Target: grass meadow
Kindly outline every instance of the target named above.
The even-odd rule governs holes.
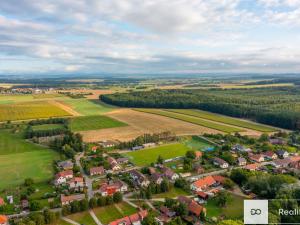
[[[168,117],[175,119],[181,120],[187,122],[202,126],[213,129],[218,130],[222,132],[229,133],[236,132],[240,132],[244,130],[241,128],[234,127],[228,126],[224,124],[220,124],[215,122],[192,116],[182,114],[168,111],[157,109],[135,109],[138,111],[155,114]]]
[[[63,128],[63,125],[61,124],[41,124],[43,125],[38,125],[32,126],[32,128],[34,131],[38,131],[51,130],[62,128]]]
[[[0,104],[0,122],[2,122],[10,120],[10,121],[25,120],[42,118],[57,117],[61,117],[70,116],[70,114],[65,111],[64,110],[45,101],[39,101],[33,102],[35,101],[31,102],[14,103],[10,104]]]
[[[88,211],[83,211],[85,212],[81,212],[69,215],[66,217],[68,218],[75,221],[76,222],[80,224],[89,225],[96,225],[96,223],[91,216]]]
[[[70,123],[69,125],[72,131],[76,132],[77,131],[95,130],[109,128],[120,127],[128,125],[124,123],[106,116],[85,116],[83,117],[75,117],[71,119],[70,118]]]
[[[58,159],[59,155],[54,151],[34,144],[22,139],[21,134],[13,134],[7,130],[0,130],[0,175],[1,179],[0,186],[0,190],[6,188],[15,186],[21,184],[25,178],[33,178],[37,182],[41,182],[49,180],[53,176],[53,172],[52,163],[54,159]]]
[[[135,165],[141,166],[148,165],[153,162],[157,162],[156,161],[159,155],[164,159],[169,159],[180,156],[184,156],[187,151],[191,149],[187,147],[187,146],[181,143],[175,143],[171,144],[163,145],[162,146],[135,151],[127,153],[126,154],[131,160]]]
[[[238,119],[217,114],[204,111],[200,110],[177,109],[176,109],[174,110],[166,110],[168,111],[182,114],[192,116],[209,120],[223,123],[240,127],[246,128],[263,132],[271,132],[275,131],[275,129],[271,127],[264,125],[255,123],[248,121]]]

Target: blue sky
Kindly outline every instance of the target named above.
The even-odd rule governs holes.
[[[92,74],[105,73],[173,73],[256,72],[269,73],[300,72],[300,0],[143,0],[42,0],[36,1],[28,0],[0,1],[0,74],[52,74],[69,73],[74,74],[87,73]]]

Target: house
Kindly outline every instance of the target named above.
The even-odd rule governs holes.
[[[6,197],[7,201],[9,204],[13,204],[14,203],[14,199],[12,195]]]
[[[175,217],[176,216],[176,212],[175,212],[171,210],[165,206],[161,206],[160,209],[159,209],[162,214],[170,218]]]
[[[233,146],[232,149],[233,151],[240,152],[250,152],[253,151],[249,148],[246,148],[245,146],[238,144],[237,144]]]
[[[8,225],[8,217],[4,215],[0,215],[0,225]]]
[[[150,180],[156,184],[160,185],[162,183],[163,179],[163,175],[159,173],[155,173],[150,176]]]
[[[150,167],[148,168],[149,170],[150,175],[154,174],[155,172],[156,174],[156,169],[154,167]]]
[[[239,157],[237,160],[238,165],[241,166],[245,166],[247,163],[246,159],[242,157]]]
[[[162,171],[163,176],[167,178],[168,180],[173,181],[174,181],[179,178],[179,175],[173,171],[169,168],[168,167],[164,167],[163,166]]]
[[[268,151],[264,153],[264,157],[267,159],[272,160],[274,160],[278,158],[277,155],[278,154],[276,154],[272,151]]]
[[[127,191],[128,191],[128,186],[123,182],[119,180],[108,183],[105,183],[101,185],[98,191],[94,191],[97,193],[97,192],[101,194],[103,196],[110,196],[117,192],[119,192],[123,193]]]
[[[257,163],[262,162],[264,161],[264,159],[263,155],[259,154],[250,154],[249,157],[250,160],[254,162],[259,162]]]
[[[249,164],[244,167],[244,169],[251,171],[256,171],[260,166],[260,164],[256,163],[252,163],[254,164]]]
[[[83,177],[76,177],[72,178],[71,180],[69,180],[67,184],[68,184],[69,189],[71,189],[82,190],[84,187],[84,181]]]
[[[21,206],[23,210],[28,210],[29,208],[29,201],[27,199],[23,199],[22,201],[21,199]]]
[[[191,184],[191,189],[195,191],[202,191],[207,189],[215,184],[216,184],[216,183],[215,179],[211,176],[207,176],[207,177],[202,178],[198,180]]]
[[[287,142],[285,140],[277,138],[270,138],[269,141],[271,144],[276,145],[285,145]]]
[[[97,151],[99,147],[98,146],[94,146],[91,148],[92,152],[96,152]]]
[[[110,168],[114,171],[120,170],[121,168],[121,167],[116,160],[112,157],[108,157],[107,160],[110,165]]]
[[[138,171],[136,170],[132,170],[128,172],[131,177],[139,186],[143,187],[147,187],[150,183],[150,181],[146,178],[147,177]]]
[[[4,205],[5,205],[4,199],[0,197],[0,207]]]
[[[109,223],[108,225],[141,225],[141,223],[148,214],[148,211],[146,210],[144,210],[139,212],[114,221]]]
[[[178,199],[179,202],[183,204],[187,205],[187,206],[189,213],[197,217],[200,217],[202,211],[205,212],[205,208],[197,203],[197,202],[185,196],[179,196]]]
[[[283,158],[285,159],[280,159],[274,160],[271,164],[276,168],[287,168],[290,164],[292,161],[290,158]]]
[[[199,164],[194,164],[193,166],[193,170],[197,173],[199,174],[204,173],[204,168]]]
[[[277,153],[275,154],[277,154],[279,158],[283,159],[288,157],[289,155],[289,154],[287,151],[283,150],[279,150],[275,152]]]
[[[140,150],[144,148],[143,146],[135,146],[130,149],[133,151],[135,151]]]
[[[120,164],[124,164],[129,162],[129,159],[124,157],[116,159],[117,163]]]
[[[64,170],[72,170],[74,165],[74,163],[70,160],[65,160],[67,161],[62,161],[57,163],[58,167]]]
[[[74,201],[80,201],[84,199],[85,199],[85,194],[78,194],[66,196],[62,194],[60,200],[61,200],[61,204],[63,205],[67,205]]]
[[[101,147],[106,148],[110,148],[115,146],[119,143],[118,142],[109,140],[104,140],[106,141],[103,141],[99,143]]]
[[[200,151],[195,151],[195,159],[198,160],[202,157],[203,153]]]
[[[209,196],[208,194],[202,191],[198,191],[200,192],[196,192],[196,195],[200,198],[204,200],[207,200]]]
[[[215,157],[213,160],[213,164],[217,166],[219,166],[219,167],[224,169],[229,167],[229,164],[224,160],[220,158]]]
[[[98,166],[100,167],[94,167],[90,168],[90,171],[89,172],[91,176],[99,175],[103,175],[105,172],[104,167],[102,166]]]
[[[73,171],[71,170],[64,170],[66,171],[62,171],[56,174],[55,177],[54,184],[57,185],[63,184],[66,183],[67,180],[73,178]]]

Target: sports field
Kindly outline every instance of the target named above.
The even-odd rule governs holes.
[[[224,116],[219,114],[212,113],[200,110],[179,109],[168,109],[167,111],[178,113],[186,115],[192,116],[209,120],[219,122],[236,126],[246,128],[263,132],[271,132],[275,131],[275,129],[271,127],[264,125],[255,123],[248,121],[238,119],[231,117]]]
[[[124,123],[106,116],[85,116],[83,117],[75,117],[70,120],[70,124],[69,125],[72,131],[78,131],[95,130],[109,128],[120,127],[128,125]]]
[[[11,121],[22,120],[35,119],[39,118],[60,117],[70,116],[71,115],[62,109],[46,101],[33,101],[31,102],[14,103],[10,104],[0,104],[0,122],[11,120]]]
[[[178,113],[168,111],[157,109],[135,109],[138,111],[155,114],[172,118],[195,124],[213,129],[221,131],[226,133],[239,132],[243,131],[243,129],[241,128],[234,127],[223,124],[217,123],[213,121],[205,120],[201,118],[196,117]]]
[[[59,155],[55,152],[49,149],[33,144],[21,138],[21,134],[13,134],[7,130],[0,130],[0,176],[1,180],[0,185],[0,191],[4,188],[11,187],[21,184],[25,178],[33,178],[36,182],[40,182],[45,181],[51,178],[53,174],[52,165],[53,160],[59,158]]]
[[[69,106],[76,111],[81,115],[83,116],[100,115],[109,112],[115,108],[113,107],[103,103],[98,100],[89,100],[84,98],[80,99],[76,99],[64,98],[64,99],[60,101]]]
[[[157,147],[140,150],[127,153],[125,155],[129,157],[132,162],[136,165],[141,166],[148,165],[157,160],[158,156],[160,156],[164,159],[169,159],[180,156],[184,156],[187,151],[191,149],[187,147],[187,146],[181,143],[175,143],[173,144],[169,144]]]

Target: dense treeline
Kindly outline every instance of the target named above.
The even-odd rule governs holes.
[[[9,222],[14,225],[40,225],[51,224],[55,224],[55,222],[57,222],[60,217],[60,216],[59,212],[54,212],[47,209],[42,212],[36,212],[32,213],[27,216],[22,218],[23,219],[14,219]]]
[[[176,140],[176,135],[168,131],[166,131],[166,132],[150,134],[146,134],[139,136],[133,140],[132,141],[124,142],[119,143],[119,144],[117,147],[117,148],[122,149],[133,148],[131,147],[139,146],[146,143],[150,143],[152,142],[157,143],[161,141],[172,141]]]
[[[53,141],[50,143],[50,147],[55,150],[62,153],[68,157],[69,158],[73,158],[77,152],[81,152],[84,151],[84,147],[85,147],[82,140],[82,136],[79,134],[75,134],[70,131],[68,131],[64,136],[62,139],[58,138],[57,138]]]
[[[47,119],[41,119],[33,120],[29,122],[27,123],[32,126],[46,124],[66,124],[68,123],[68,119],[62,118],[51,118]]]
[[[253,89],[247,90],[223,90],[219,89],[201,90],[191,90],[187,89],[171,90],[155,90],[144,92],[119,93],[104,95],[100,95],[101,100],[107,103],[124,107],[159,108],[194,108],[241,118],[247,118],[259,122],[288,129],[300,129],[300,92],[299,88],[287,87],[278,87],[276,88]]]

